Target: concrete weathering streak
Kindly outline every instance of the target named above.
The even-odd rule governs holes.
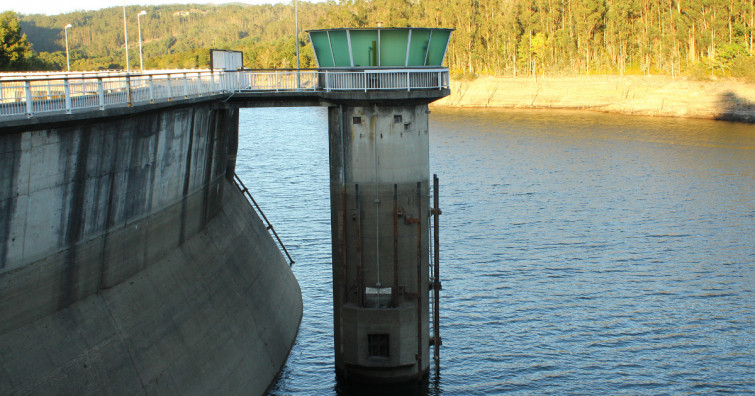
[[[211,102],[136,112],[128,117],[94,118],[77,123],[63,122],[1,133],[0,222],[0,342],[0,393],[150,393],[202,393],[243,388],[253,393],[263,393],[285,361],[298,329],[302,309],[300,289],[283,256],[232,181],[237,135],[238,109]]]

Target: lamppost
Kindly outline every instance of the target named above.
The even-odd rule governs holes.
[[[141,29],[140,20],[140,16],[146,15],[148,13],[144,10],[142,10],[142,11],[138,13],[137,18],[138,21],[139,41],[140,65],[140,68],[143,73],[143,66],[142,45]]]
[[[295,8],[295,35],[296,57],[297,79],[297,89],[301,89],[300,78],[300,67],[299,48],[298,35],[299,31],[298,24],[298,1],[294,0]]]
[[[69,51],[67,33],[67,29],[72,28],[72,26],[71,24],[67,24],[64,28],[65,37],[66,45],[66,51],[67,67],[67,71],[70,71],[70,64]]]
[[[124,0],[123,7],[123,11],[124,33],[125,42],[126,60],[126,71],[128,74],[129,70],[129,63],[128,42],[127,28],[126,11],[126,1]]]

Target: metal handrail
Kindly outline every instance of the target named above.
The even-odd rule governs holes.
[[[264,214],[262,210],[255,200],[252,196],[248,189],[238,175],[234,172],[234,183],[241,192],[246,195],[250,202],[256,210],[259,215],[263,218],[267,225],[267,230],[273,231],[272,232],[282,249],[284,251],[290,262],[289,266],[293,266],[294,261],[284,245],[282,241],[275,230],[273,226]]]
[[[32,74],[21,76],[15,74],[0,74],[0,119],[5,116],[25,116],[30,118],[39,114],[59,112],[70,114],[75,110],[96,109],[103,110],[117,106],[152,103],[156,101],[171,100],[210,95],[223,95],[247,92],[317,92],[350,91],[423,90],[449,88],[448,68],[362,69],[302,69],[217,71],[205,70],[148,71],[144,73],[102,72],[50,73],[42,75]]]

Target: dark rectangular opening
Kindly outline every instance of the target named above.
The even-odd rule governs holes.
[[[401,123],[402,121],[402,115],[398,114],[399,115],[394,115],[394,123]]]
[[[369,357],[385,358],[389,357],[389,334],[368,334],[368,345]]]
[[[356,124],[361,124],[361,117],[356,116],[354,117],[353,118],[353,124],[358,125]]]

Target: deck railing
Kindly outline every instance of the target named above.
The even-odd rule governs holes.
[[[120,72],[5,74],[0,75],[0,117],[25,115],[30,118],[40,114],[59,112],[69,114],[77,110],[88,109],[104,110],[116,106],[143,104],[176,99],[212,95],[221,95],[248,92],[292,92],[375,91],[398,90],[410,91],[447,88],[449,84],[448,69],[409,68],[405,69],[334,69],[217,71],[203,70],[153,71],[137,74],[129,74]]]

